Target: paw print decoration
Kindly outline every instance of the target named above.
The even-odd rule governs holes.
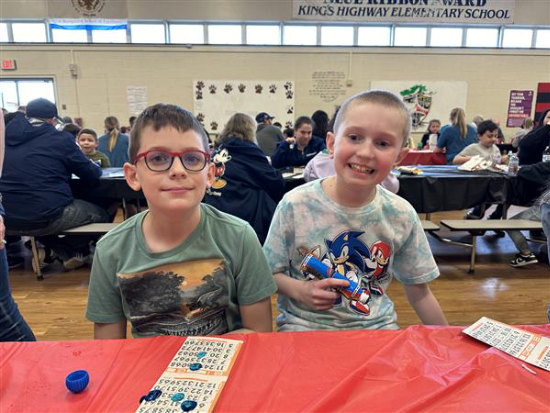
[[[210,94],[216,94],[217,87],[214,85],[210,85],[209,88]]]
[[[214,121],[210,123],[210,126],[213,131],[214,131],[218,130],[218,126],[219,126],[217,122]]]
[[[240,93],[244,93],[246,90],[246,85],[245,85],[241,83],[241,84],[238,85],[238,89]]]
[[[263,86],[259,84],[255,85],[255,91],[257,94],[261,94],[263,90]]]
[[[226,84],[223,90],[224,90],[224,92],[228,94],[233,90],[233,86],[230,84]]]
[[[269,93],[274,94],[275,94],[277,90],[277,86],[274,84],[273,84],[269,86]]]
[[[197,120],[202,123],[204,121],[205,117],[206,116],[202,113],[198,113],[196,116]]]

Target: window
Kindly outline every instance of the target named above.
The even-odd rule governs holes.
[[[550,48],[550,30],[538,30],[537,33],[536,43],[535,47],[540,48]]]
[[[131,40],[132,43],[153,44],[165,43],[165,30],[163,24],[130,24]]]
[[[208,44],[242,44],[242,32],[241,25],[208,25]]]
[[[64,43],[87,43],[88,39],[87,38],[87,31],[85,30],[56,29],[52,29],[52,34],[53,42]]]
[[[8,27],[7,23],[0,23],[0,42],[9,42]]]
[[[126,29],[106,30],[93,29],[92,32],[92,42],[97,43],[127,43],[127,33]]]
[[[55,103],[55,97],[53,79],[0,79],[0,104],[10,112],[16,111],[19,106],[25,105],[31,100],[42,97],[47,99]]]
[[[280,29],[279,25],[246,25],[246,43],[250,45],[280,45]]]
[[[374,26],[372,27],[359,27],[358,32],[358,40],[357,44],[360,46],[390,46],[391,32],[391,27]]]
[[[435,28],[434,26],[431,30],[430,46],[439,47],[461,47],[462,43],[463,29],[461,28]]]
[[[14,42],[20,42],[24,43],[31,42],[47,42],[45,23],[12,23],[13,38]]]
[[[423,27],[395,27],[395,33],[394,46],[412,46],[419,47],[426,46],[427,28]]]
[[[326,46],[353,46],[354,42],[354,28],[351,26],[346,27],[338,26],[321,26],[321,45]]]
[[[502,46],[506,48],[530,48],[532,44],[533,30],[529,29],[504,29],[503,40]]]
[[[283,45],[317,45],[317,28],[314,26],[304,26],[292,25],[290,26],[285,26],[283,33]]]
[[[468,28],[466,38],[466,47],[498,47],[498,41],[499,29],[495,28]]]
[[[200,24],[170,24],[169,28],[170,34],[170,43],[185,44],[204,44],[204,26]]]

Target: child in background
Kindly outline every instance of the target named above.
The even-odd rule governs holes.
[[[97,150],[99,144],[98,139],[96,132],[90,129],[81,129],[77,136],[77,142],[82,151],[86,157],[96,164],[102,168],[106,168],[110,167],[110,162],[107,156],[103,153]]]
[[[440,135],[440,131],[441,125],[440,120],[436,119],[431,119],[429,123],[426,133],[422,136],[420,144],[418,149],[422,149],[426,148],[428,146],[429,148],[429,141],[430,135],[435,134],[437,135],[436,143]]]
[[[95,323],[95,339],[126,338],[127,319],[131,322],[133,336],[177,335],[182,336],[271,331],[271,309],[270,296],[277,291],[258,239],[248,223],[200,203],[214,179],[214,165],[210,163],[207,138],[201,125],[191,113],[175,105],[157,104],[147,109],[139,116],[134,125],[129,154],[130,162],[123,165],[127,183],[134,190],[143,190],[149,209],[126,220],[98,242],[90,282],[87,318]]]
[[[460,165],[465,163],[475,156],[481,156],[485,161],[501,163],[507,163],[507,155],[501,156],[500,151],[496,144],[498,137],[498,125],[491,120],[487,120],[480,123],[478,127],[478,143],[471,144],[457,154],[453,160],[453,164]]]
[[[424,324],[447,324],[444,314],[426,283],[438,277],[439,272],[417,214],[407,201],[379,186],[393,168],[409,151],[405,146],[411,127],[410,114],[399,97],[387,91],[373,90],[356,95],[346,101],[337,116],[333,133],[327,133],[327,146],[334,159],[336,175],[305,184],[286,194],[278,206],[264,247],[266,255],[279,290],[277,323],[280,331],[300,331],[322,329],[397,329],[395,307],[386,292],[393,276],[403,283],[409,301]],[[329,278],[311,282],[301,270],[302,254],[298,251],[311,251],[333,270],[348,279]],[[343,299],[336,289],[349,287],[348,280],[355,283],[364,291],[360,298],[354,301]]]

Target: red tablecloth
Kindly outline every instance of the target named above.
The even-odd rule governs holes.
[[[217,406],[216,411],[278,411],[369,411],[386,412],[405,411],[548,412],[550,408],[550,372],[534,367],[536,376],[522,368],[520,361],[465,335],[456,327],[446,328],[415,326],[399,331],[356,331],[258,334],[231,337],[244,339],[245,343]],[[175,337],[160,337],[149,339],[94,341],[18,343],[0,343],[0,412],[86,411],[107,412],[136,411],[140,397],[149,391],[185,339]],[[90,372],[90,385],[82,394],[71,394],[65,389],[64,380],[68,372],[84,368]],[[526,328],[539,334],[550,335],[550,325]]]
[[[435,153],[429,150],[419,150],[421,151],[414,150],[410,150],[409,152],[399,165],[446,165],[446,159],[445,154],[441,153]]]

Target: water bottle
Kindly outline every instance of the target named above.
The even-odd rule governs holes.
[[[492,155],[492,165],[490,165],[494,168],[501,163],[501,156],[500,152],[499,152]]]
[[[546,147],[543,153],[542,161],[545,162],[550,162],[550,145]]]
[[[510,151],[509,153],[508,174],[511,176],[516,176],[518,172],[519,166],[519,160],[516,154],[515,154]]]

